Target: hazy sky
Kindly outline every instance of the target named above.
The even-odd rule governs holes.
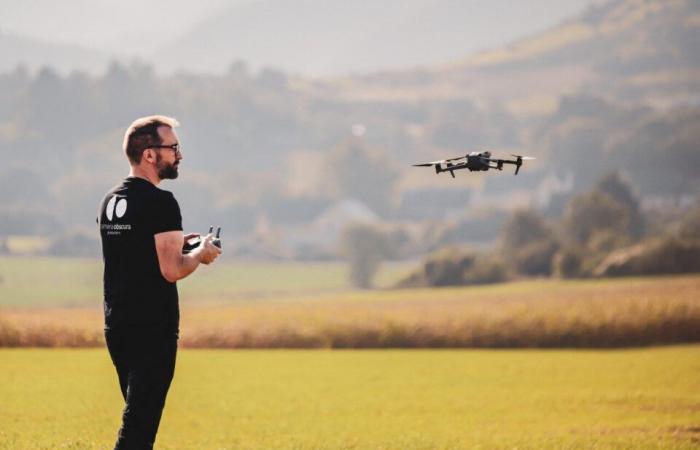
[[[177,38],[185,29],[210,16],[223,7],[254,2],[259,0],[150,0],[21,0],[0,0],[0,30],[58,42],[73,43],[100,49],[113,49],[123,44],[122,39],[146,39],[148,45],[154,47]],[[562,18],[579,11],[596,0],[561,0],[558,7],[548,13],[546,20],[553,23]],[[500,0],[500,3],[518,2],[523,0]],[[531,0],[530,4],[537,10],[537,0]]]
[[[95,0],[0,0],[0,30],[56,42],[77,44],[99,50],[118,51],[124,48],[125,44],[134,48],[136,43],[143,42],[142,54],[148,53],[157,47],[178,37],[189,27],[210,16],[222,7],[254,1],[250,0]]]
[[[197,25],[217,16],[217,12],[242,4],[260,2],[265,0],[63,0],[0,0],[0,32],[10,33],[55,43],[74,44],[120,57],[137,56],[149,61],[156,49],[175,43]],[[474,2],[474,15],[470,17],[473,29],[469,42],[464,43],[461,57],[472,51],[500,46],[520,37],[542,30],[582,11],[587,6],[604,0],[531,0],[524,5],[524,0],[493,0],[489,2],[478,0],[463,0]],[[432,60],[418,51],[415,56],[417,64],[429,64],[451,59],[435,51]],[[288,11],[290,5],[305,5],[301,0],[266,0],[287,3],[287,8],[277,8]],[[245,53],[243,48],[239,56],[256,65],[256,53]],[[288,69],[282,60],[278,61],[265,60],[263,63]],[[503,29],[493,29],[494,18],[502,18]],[[371,4],[372,0],[350,0],[360,5],[364,2]]]

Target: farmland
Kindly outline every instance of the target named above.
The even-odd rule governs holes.
[[[158,435],[157,449],[251,449],[288,450],[397,449],[586,449],[696,449],[700,438],[700,346],[683,346],[630,350],[376,350],[323,351],[303,350],[182,350],[178,356],[178,367]],[[113,443],[120,418],[122,403],[110,359],[104,349],[0,349],[0,449],[104,449]]]
[[[201,266],[195,275],[177,283],[182,296],[187,302],[206,303],[294,294],[306,294],[322,292],[336,292],[350,289],[347,279],[347,266],[342,263],[247,262],[243,263],[222,259],[212,266]],[[100,304],[102,293],[102,262],[96,259],[25,256],[7,257],[0,256],[0,307],[40,308],[49,307],[79,307]],[[411,267],[404,264],[385,264],[375,281],[378,287],[386,287],[395,283]]]
[[[696,449],[700,440],[700,276],[686,276],[564,281],[544,279],[523,280],[499,285],[427,289],[358,291],[348,288],[343,265],[242,264],[225,262],[215,271],[206,269],[181,284],[182,316],[178,366],[159,434],[157,449],[189,449],[353,450],[629,448],[640,449]],[[99,261],[5,258],[0,259],[0,348],[0,359],[0,449],[104,449],[113,444],[123,404],[102,338]],[[379,275],[378,286],[390,286],[407,267],[389,266]],[[497,350],[473,347],[512,347]]]
[[[337,264],[296,265],[281,263],[265,265],[225,263],[216,270],[206,267],[194,277],[180,284],[182,295],[181,346],[202,348],[408,348],[521,347],[619,347],[700,342],[700,275],[597,280],[567,280],[533,279],[488,286],[455,287],[451,288],[359,291],[349,289],[344,278],[344,266]],[[27,259],[25,270],[19,270],[23,263],[11,265],[5,258],[0,303],[0,346],[77,347],[102,346],[99,262],[40,260],[32,270]],[[389,265],[380,276],[380,285],[391,285],[407,268]]]

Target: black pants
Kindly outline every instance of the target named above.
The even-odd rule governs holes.
[[[105,331],[107,346],[118,375],[121,391],[126,403],[123,411],[122,423],[114,450],[141,450],[152,449],[154,443],[166,397],[174,372],[177,348],[177,332],[160,330],[146,329],[142,327],[130,327],[125,329],[111,329]]]

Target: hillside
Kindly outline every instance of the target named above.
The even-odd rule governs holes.
[[[12,71],[20,64],[31,69],[35,69],[46,66],[52,67],[58,71],[64,73],[75,71],[85,71],[93,73],[104,71],[110,59],[110,55],[102,52],[85,48],[78,45],[60,44],[8,33],[0,32],[0,73]]]
[[[53,239],[52,254],[88,254],[95,249],[85,238],[83,248],[74,243],[94,227],[94,208],[100,197],[127,169],[120,150],[122,129],[135,117],[161,111],[179,118],[186,152],[182,178],[171,186],[187,216],[186,229],[202,230],[214,223],[224,227],[228,238],[240,238],[242,253],[254,255],[259,248],[268,257],[293,254],[303,258],[325,258],[337,251],[335,234],[320,219],[350,199],[360,201],[384,220],[402,228],[411,256],[453,242],[487,243],[496,238],[506,210],[528,207],[546,208],[553,216],[560,216],[570,195],[590,189],[604,173],[623,170],[646,204],[688,206],[700,189],[695,169],[700,163],[697,145],[700,115],[696,80],[685,75],[696,72],[697,57],[691,52],[698,33],[696,6],[688,1],[617,0],[592,9],[558,27],[513,44],[500,52],[482,53],[450,65],[322,80],[299,77],[272,70],[254,72],[241,62],[221,75],[159,75],[160,64],[113,64],[100,76],[63,75],[49,68],[39,71],[17,70],[0,76],[0,156],[6,163],[0,171],[0,185],[13,194],[0,201],[0,235],[37,235]],[[454,156],[488,148],[494,155],[523,154],[538,157],[516,178],[510,172],[461,174],[455,180],[411,167],[411,163]],[[657,108],[686,103],[688,108]],[[564,30],[591,29],[579,35]],[[270,252],[274,242],[284,251]],[[613,64],[627,54],[626,63]]]
[[[591,0],[540,0],[533,5],[519,1],[457,0],[380,0],[369,2],[345,2],[341,0],[301,0],[293,2],[274,0],[263,0],[245,4],[233,5],[187,31],[172,43],[162,47],[158,53],[168,67],[197,72],[224,72],[236,58],[243,60],[255,68],[268,66],[307,76],[323,76],[404,68],[455,61],[481,50],[545,28],[589,4]]]
[[[692,0],[614,0],[591,7],[583,13],[546,31],[515,41],[507,46],[475,54],[458,62],[410,72],[387,72],[353,80],[346,79],[336,83],[343,98],[394,98],[410,91],[412,96],[433,97],[461,96],[505,103],[513,112],[548,112],[554,108],[559,96],[573,92],[590,93],[628,102],[645,102],[663,106],[681,103],[697,103],[700,80],[700,3]]]

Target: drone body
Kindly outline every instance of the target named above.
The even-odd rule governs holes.
[[[443,160],[435,161],[427,163],[413,164],[417,167],[425,167],[434,166],[437,174],[444,172],[450,172],[453,178],[455,177],[454,170],[467,169],[471,172],[476,171],[487,171],[491,169],[503,170],[504,164],[511,164],[516,166],[515,171],[515,175],[517,175],[522,164],[523,160],[536,159],[531,157],[516,155],[512,155],[516,159],[499,159],[491,158],[491,152],[487,151],[481,152],[472,152],[464,156]]]

